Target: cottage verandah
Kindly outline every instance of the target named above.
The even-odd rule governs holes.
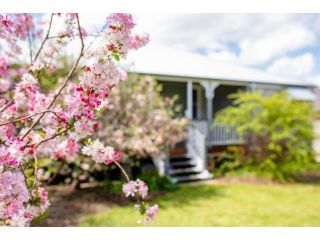
[[[238,134],[234,130],[234,126],[229,126],[216,122],[212,126],[212,121],[217,111],[231,105],[231,101],[228,97],[228,95],[240,91],[245,91],[248,87],[243,84],[226,84],[221,81],[203,80],[179,79],[174,78],[169,80],[165,80],[159,76],[155,79],[163,79],[158,81],[162,84],[163,90],[163,95],[171,97],[175,95],[178,95],[177,103],[182,107],[181,114],[188,118],[192,123],[193,127],[205,136],[206,144],[208,146],[214,145],[235,144],[239,143],[241,140]]]
[[[238,92],[239,90],[245,91],[248,87],[244,84],[226,84],[222,81],[217,81],[197,79],[192,79],[158,76],[154,76],[157,81],[161,84],[163,89],[162,94],[165,96],[172,97],[178,95],[177,103],[182,107],[180,114],[188,118],[191,123],[188,132],[188,138],[184,145],[186,151],[171,155],[168,159],[165,171],[179,181],[188,180],[192,180],[192,178],[202,179],[211,178],[212,176],[207,170],[208,149],[214,146],[222,146],[240,144],[243,142],[241,138],[236,132],[234,126],[229,126],[216,122],[212,124],[216,112],[232,104],[231,100],[228,97],[229,94]]]
[[[188,132],[188,138],[185,143],[186,152],[179,152],[168,157],[165,171],[172,176],[174,181],[184,181],[196,179],[205,179],[213,177],[208,171],[208,158],[215,155],[218,148],[222,149],[227,146],[244,144],[244,140],[235,130],[236,126],[229,126],[213,120],[218,111],[231,105],[232,101],[228,96],[239,91],[261,91],[265,93],[276,92],[284,89],[288,90],[291,95],[298,92],[305,95],[312,93],[306,88],[300,88],[281,85],[269,84],[262,84],[243,82],[233,82],[235,81],[183,78],[168,76],[153,76],[163,87],[162,95],[171,97],[178,95],[177,104],[182,105],[181,114],[186,116],[191,122]]]

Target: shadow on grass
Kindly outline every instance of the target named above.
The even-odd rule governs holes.
[[[160,207],[164,209],[168,207],[182,207],[185,205],[189,205],[193,202],[198,200],[211,198],[214,197],[223,197],[224,195],[224,190],[225,186],[219,185],[221,186],[213,185],[201,185],[201,187],[197,186],[191,186],[183,185],[177,190],[173,192],[168,193],[165,195],[156,200]]]
[[[43,217],[33,222],[31,226],[53,226],[57,227],[62,226],[76,226],[79,220],[83,215],[96,213],[105,210],[114,206],[129,206],[133,204],[135,200],[126,198],[121,192],[111,192],[104,188],[94,188],[74,190],[72,188],[64,187],[57,187],[50,190],[49,191],[51,202],[48,212],[47,217]],[[157,202],[161,208],[176,207],[182,207],[200,199],[206,199],[216,195],[218,197],[223,196],[223,186],[209,185],[194,186],[182,185],[178,189],[170,192],[161,191],[157,192],[151,191],[148,201],[153,202]]]
[[[49,196],[51,204],[48,210],[47,217],[41,217],[33,222],[31,226],[73,226],[77,225],[78,219],[85,214],[94,213],[105,207],[105,208],[113,206],[113,205],[124,206],[130,203],[130,200],[127,199],[120,193],[111,192],[106,189],[102,188],[95,188],[83,189],[75,190],[70,187],[66,186],[52,186],[49,189]]]
[[[319,185],[320,183],[320,171],[311,171],[309,172],[297,174],[294,177],[294,181],[295,183],[310,184]]]

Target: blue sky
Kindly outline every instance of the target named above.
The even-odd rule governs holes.
[[[151,39],[151,44],[163,45],[178,48],[208,56],[210,58],[242,65],[258,68],[281,76],[294,78],[304,81],[315,81],[320,83],[320,14],[134,14],[137,23],[136,32],[149,32]],[[102,26],[108,13],[104,14],[80,14],[82,25],[91,32],[94,32]]]

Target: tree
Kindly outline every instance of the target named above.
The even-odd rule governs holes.
[[[308,102],[297,101],[288,96],[287,92],[283,91],[278,93],[273,93],[267,96],[259,92],[241,92],[230,96],[234,101],[234,105],[220,111],[217,116],[216,120],[226,124],[234,125],[238,133],[243,136],[245,143],[244,147],[236,148],[236,159],[233,166],[245,166],[255,171],[260,171],[271,175],[271,177],[281,179],[289,177],[293,174],[301,170],[303,166],[313,161],[313,153],[312,149],[313,131],[312,122],[314,115],[314,111],[311,104]]]
[[[124,158],[139,159],[158,156],[162,150],[166,150],[173,147],[179,142],[186,138],[186,129],[188,122],[186,118],[182,117],[178,117],[179,106],[175,105],[176,97],[172,98],[165,98],[161,96],[161,86],[152,77],[141,77],[131,74],[127,81],[120,83],[118,88],[113,91],[110,95],[106,106],[108,110],[101,116],[102,120],[102,126],[98,132],[98,136],[108,145],[116,147],[120,150]]]
[[[137,207],[142,215],[146,216],[146,222],[153,219],[158,210],[158,205],[150,207],[143,202],[149,187],[141,180],[131,181],[119,162],[120,154],[112,147],[103,145],[99,140],[86,141],[94,132],[98,125],[96,113],[111,91],[117,87],[118,83],[123,77],[123,71],[117,67],[115,62],[125,57],[130,48],[136,48],[144,45],[147,41],[147,37],[137,37],[130,32],[135,25],[130,14],[112,14],[108,17],[104,27],[96,36],[101,44],[85,46],[86,31],[81,27],[78,14],[74,13],[63,14],[51,14],[47,30],[43,31],[42,27],[31,14],[16,14],[12,15],[0,14],[0,37],[7,48],[2,49],[0,61],[0,164],[0,225],[21,226],[28,226],[32,219],[43,213],[49,205],[48,195],[37,176],[39,162],[43,159],[66,159],[74,156],[82,148],[82,153],[91,157],[96,163],[109,165],[114,164],[119,167],[128,180],[123,186],[123,191],[126,196],[136,197],[138,201]],[[80,42],[80,48],[73,65],[55,89],[42,89],[39,82],[45,71],[55,71],[59,53],[73,40]],[[27,42],[30,63],[15,64],[23,51],[20,46],[23,41]],[[64,26],[56,35],[52,35],[51,29],[56,18],[64,18]],[[45,33],[36,53],[34,51],[37,40],[41,37]],[[15,65],[21,68],[15,69]],[[83,148],[83,143],[87,143]]]

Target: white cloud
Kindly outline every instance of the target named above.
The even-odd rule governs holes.
[[[152,43],[160,44],[168,46],[183,48],[190,51],[197,49],[206,49],[209,55],[220,58],[225,58],[226,53],[220,51],[226,49],[231,52],[234,56],[239,55],[237,61],[245,65],[256,65],[265,64],[280,56],[316,44],[316,37],[319,32],[315,23],[320,21],[319,15],[313,14],[151,14],[140,14],[135,16],[138,23],[137,28],[141,31],[150,32]],[[216,46],[220,46],[220,50],[216,51]],[[237,49],[230,49],[230,44],[235,48]]]
[[[267,69],[267,71],[283,76],[287,77],[300,78],[305,78],[312,73],[313,70],[315,66],[315,60],[314,56],[310,53],[306,53],[304,54],[299,56],[293,57],[282,57],[273,62]]]
[[[240,42],[240,46],[241,52],[240,57],[240,61],[245,64],[254,65],[263,64],[273,59],[286,53],[312,45],[316,42],[316,37],[314,33],[306,28],[302,26],[294,25],[286,26],[280,27],[272,32],[268,32],[264,35],[256,39],[245,39]]]

